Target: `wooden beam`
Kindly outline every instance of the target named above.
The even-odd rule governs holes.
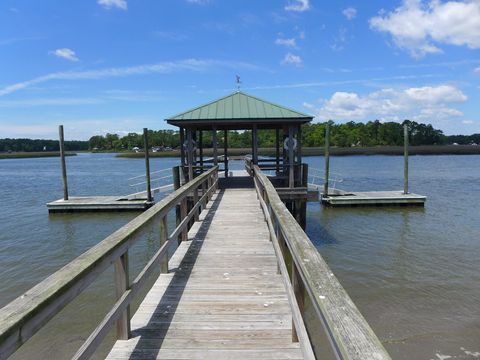
[[[253,162],[255,165],[258,164],[258,143],[257,130],[257,126],[255,123],[252,128],[252,158]]]
[[[409,167],[408,160],[409,155],[408,151],[409,143],[409,138],[408,125],[404,123],[404,194],[408,194],[409,190],[409,185],[408,181],[409,173],[408,175]]]
[[[193,155],[194,157],[193,150],[193,136],[191,127],[186,129],[187,135],[187,151],[188,171],[188,181],[192,181],[194,177],[193,170],[193,165],[194,167],[193,160],[194,162]]]
[[[63,125],[59,125],[59,147],[60,153],[61,167],[63,184],[64,200],[69,200],[68,189],[67,177],[66,166],[65,156],[64,143],[64,132]]]
[[[224,130],[224,164],[225,178],[229,177],[228,176],[228,130]]]
[[[180,127],[179,133],[180,141],[180,146],[181,160],[182,170],[183,172],[183,168],[185,165],[185,149],[184,145],[185,141],[185,131],[183,127]]]
[[[280,129],[276,128],[275,131],[275,135],[276,153],[276,161],[275,159],[276,165],[276,172],[278,175],[278,173],[280,169],[280,134],[279,136]]]
[[[289,125],[288,130],[288,151],[289,173],[289,187],[291,188],[295,187],[294,178],[294,146],[293,148],[294,142],[294,129],[292,125]]]
[[[213,155],[213,162],[214,166],[217,166],[218,164],[218,144],[217,135],[217,131],[216,127],[213,127],[212,133],[212,137]]]
[[[149,160],[149,154],[148,133],[148,129],[144,127],[143,131],[144,143],[145,155],[145,159],[146,181],[147,202],[151,202],[153,201],[151,189],[150,167]]]
[[[118,301],[129,288],[129,272],[128,251],[127,251],[115,261],[115,274],[116,296]],[[122,340],[128,340],[130,337],[130,307],[128,306],[122,313],[120,317],[117,321],[117,339]]]
[[[330,142],[330,138],[329,123],[327,123],[325,129],[325,152],[324,159],[325,163],[324,180],[324,186],[323,197],[328,197],[329,177],[329,170]]]
[[[200,167],[204,168],[203,167],[203,163],[204,165],[203,158],[203,131],[201,130],[199,130],[199,139],[198,143],[199,151],[199,157]]]

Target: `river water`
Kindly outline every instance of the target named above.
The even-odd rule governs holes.
[[[322,208],[318,203],[308,203],[307,233],[394,359],[480,359],[480,156],[412,156],[410,160],[410,191],[429,196],[425,208]],[[88,249],[137,215],[132,213],[88,214],[48,214],[45,203],[63,197],[58,158],[0,160],[0,307],[4,305]],[[110,269],[15,354],[13,359],[66,358],[72,355],[114,302],[113,273]],[[132,192],[126,179],[144,173],[144,162],[140,160],[116,158],[111,154],[80,154],[67,159],[70,193],[74,195],[122,195]],[[348,190],[397,190],[403,187],[403,158],[394,156],[331,157],[331,170],[344,180],[336,186]],[[129,254],[134,276],[158,247],[157,228],[146,230]],[[151,159],[152,172],[178,164],[178,159]],[[111,333],[95,356],[100,359],[114,342]],[[308,157],[303,160],[316,168],[323,168],[323,157]]]

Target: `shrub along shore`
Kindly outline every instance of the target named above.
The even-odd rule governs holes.
[[[421,146],[409,146],[409,155],[480,155],[480,146],[470,145],[423,145]],[[366,155],[403,155],[403,146],[378,146],[376,147],[330,147],[330,155],[337,156]],[[302,150],[302,156],[322,156],[324,153],[324,147],[304,147]],[[180,157],[180,150],[171,150],[173,151],[151,152],[149,157]],[[251,153],[251,148],[228,148],[228,156],[243,156]],[[132,158],[144,158],[144,152],[123,152],[116,155],[117,157]],[[259,155],[264,156],[275,156],[275,148],[259,148]],[[210,147],[204,150],[204,157],[212,157],[213,151]],[[218,156],[223,155],[223,149],[218,149]]]

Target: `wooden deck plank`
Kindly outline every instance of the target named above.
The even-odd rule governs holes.
[[[187,241],[182,242],[169,262],[170,273],[161,275],[146,296],[131,322],[133,339],[117,341],[107,359],[256,359],[301,359],[302,355],[299,345],[292,342],[292,316],[285,289],[281,277],[277,272],[277,260],[270,239],[268,228],[253,189],[225,189],[217,193],[189,232]]]

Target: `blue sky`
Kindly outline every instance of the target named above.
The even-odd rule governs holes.
[[[0,5],[0,137],[57,138],[57,124],[64,124],[67,139],[87,139],[94,134],[138,132],[144,127],[155,129],[169,128],[162,119],[232,92],[236,89],[235,74],[241,75],[242,91],[315,115],[315,122],[331,119],[337,122],[374,120],[401,121],[406,118],[432,124],[447,134],[480,132],[480,0],[444,1],[396,0],[392,1],[234,0],[87,0],[71,1],[1,0]]]

